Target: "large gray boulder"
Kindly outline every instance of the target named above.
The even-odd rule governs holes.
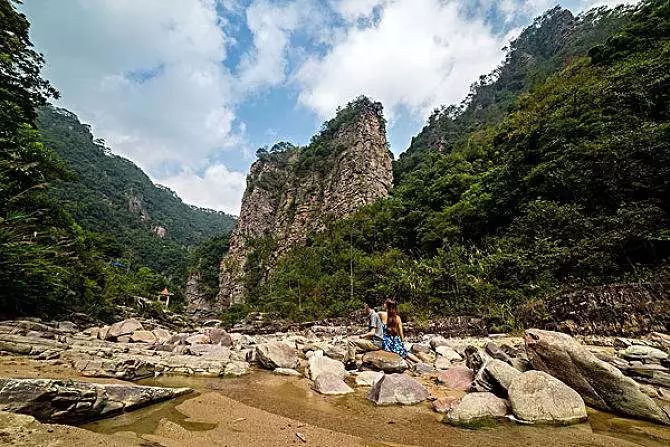
[[[378,351],[368,352],[362,357],[363,366],[378,371],[383,371],[386,373],[399,373],[408,369],[408,363],[397,354],[386,351],[380,350]]]
[[[428,391],[424,386],[414,379],[404,374],[386,374],[373,384],[368,396],[368,399],[372,401],[377,405],[392,405],[396,404],[405,405],[414,405],[427,399],[429,395]]]
[[[483,424],[489,424],[495,422],[499,419],[505,418],[508,408],[507,402],[491,393],[487,392],[476,392],[467,394],[458,402],[452,405],[445,415],[445,421],[453,425],[462,426],[473,426]]]
[[[179,396],[191,392],[190,388],[167,388],[110,384],[100,384],[67,380],[33,379],[0,379],[0,410],[30,415],[41,421],[68,423],[79,423],[90,420],[106,417]]]
[[[587,419],[586,407],[582,398],[577,392],[559,380],[542,371],[529,371],[517,376],[510,384],[508,390],[509,401],[514,414],[519,420],[534,424],[538,423],[566,425],[581,422]]]
[[[131,318],[112,324],[109,328],[105,335],[105,340],[115,340],[123,336],[130,336],[133,332],[142,330],[144,329],[141,323],[137,320]]]
[[[486,392],[484,391],[492,392],[500,397],[507,397],[507,391],[513,379],[519,376],[522,373],[505,362],[497,359],[491,359],[482,367],[475,377],[472,388],[475,391]]]
[[[644,419],[670,425],[670,417],[649,397],[641,391],[637,383],[624,375],[620,370],[598,358],[579,344],[569,335],[556,332],[533,329],[525,331],[526,350],[531,364],[535,369],[547,372],[578,392],[587,404],[595,408],[636,418]]]
[[[294,369],[298,368],[298,359],[296,350],[292,348],[283,342],[269,342],[261,344],[256,347],[256,357],[260,364],[265,368],[273,370],[277,368]]]
[[[346,384],[339,375],[326,372],[319,374],[315,381],[313,386],[314,390],[322,394],[329,395],[339,395],[352,393],[353,389]]]
[[[313,355],[309,358],[308,362],[309,378],[315,381],[317,377],[323,373],[333,374],[343,380],[346,376],[346,371],[343,363],[325,356],[322,350],[313,351]]]

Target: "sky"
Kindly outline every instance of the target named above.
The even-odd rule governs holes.
[[[248,168],[255,159],[256,148],[284,141],[304,146],[336,109],[362,94],[383,102],[391,151],[397,155],[405,150],[435,107],[461,102],[473,81],[495,68],[504,58],[504,46],[537,16],[558,4],[577,13],[591,7],[625,2],[616,0],[25,0],[21,8],[31,22],[31,39],[47,60],[43,74],[62,94],[55,104],[76,113],[82,121],[91,125],[95,137],[104,139],[113,152],[134,161],[156,182],[172,189],[187,203],[238,214]]]

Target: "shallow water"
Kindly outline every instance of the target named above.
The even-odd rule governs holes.
[[[354,394],[339,397],[318,395],[309,388],[309,382],[304,379],[284,377],[264,372],[255,372],[250,375],[235,379],[170,376],[142,381],[145,385],[179,387],[188,386],[202,393],[216,392],[252,407],[283,416],[303,423],[363,438],[371,445],[462,446],[475,446],[494,445],[498,447],[527,445],[547,447],[562,446],[632,446],[667,447],[670,443],[670,428],[644,422],[622,418],[589,409],[589,422],[569,427],[525,426],[509,422],[487,429],[471,430],[447,426],[441,422],[441,416],[431,410],[428,403],[409,407],[376,407],[366,399],[366,390],[358,388]],[[130,432],[141,435],[154,433],[161,419],[166,419],[191,432],[213,430],[218,424],[191,421],[176,407],[195,396],[191,395],[109,419],[87,424],[82,427],[96,432],[107,433]],[[218,418],[225,418],[226,409],[222,408]]]

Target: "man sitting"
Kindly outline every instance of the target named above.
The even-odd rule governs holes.
[[[368,332],[362,335],[350,337],[347,342],[347,353],[344,360],[348,370],[355,369],[356,353],[381,350],[382,346],[384,334],[383,323],[380,317],[374,308],[374,304],[371,300],[365,302],[364,309],[369,318],[368,323]]]

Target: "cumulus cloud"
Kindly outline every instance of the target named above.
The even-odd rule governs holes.
[[[232,214],[239,215],[241,200],[244,191],[246,175],[240,172],[230,171],[224,164],[213,164],[200,173],[187,169],[183,170],[179,174],[162,179],[161,183],[178,192],[181,198],[188,203],[196,203],[200,206],[225,211]]]
[[[397,0],[386,5],[380,13],[379,21],[368,27],[351,27],[344,38],[322,57],[312,57],[296,72],[295,80],[301,87],[300,102],[316,111],[323,117],[330,116],[337,107],[361,93],[382,101],[391,116],[401,105],[416,113],[424,113],[438,104],[459,102],[467,92],[470,84],[481,74],[489,72],[502,59],[504,42],[479,18],[466,19],[459,12],[459,2],[452,1],[426,0],[419,2],[411,0]]]
[[[288,51],[292,33],[299,29],[303,30],[309,28],[309,24],[318,21],[319,13],[314,7],[314,2],[310,0],[301,0],[280,4],[266,0],[255,0],[246,11],[246,24],[253,36],[253,47],[243,58],[238,69],[240,87],[249,90],[278,85],[284,82],[288,69]]]

